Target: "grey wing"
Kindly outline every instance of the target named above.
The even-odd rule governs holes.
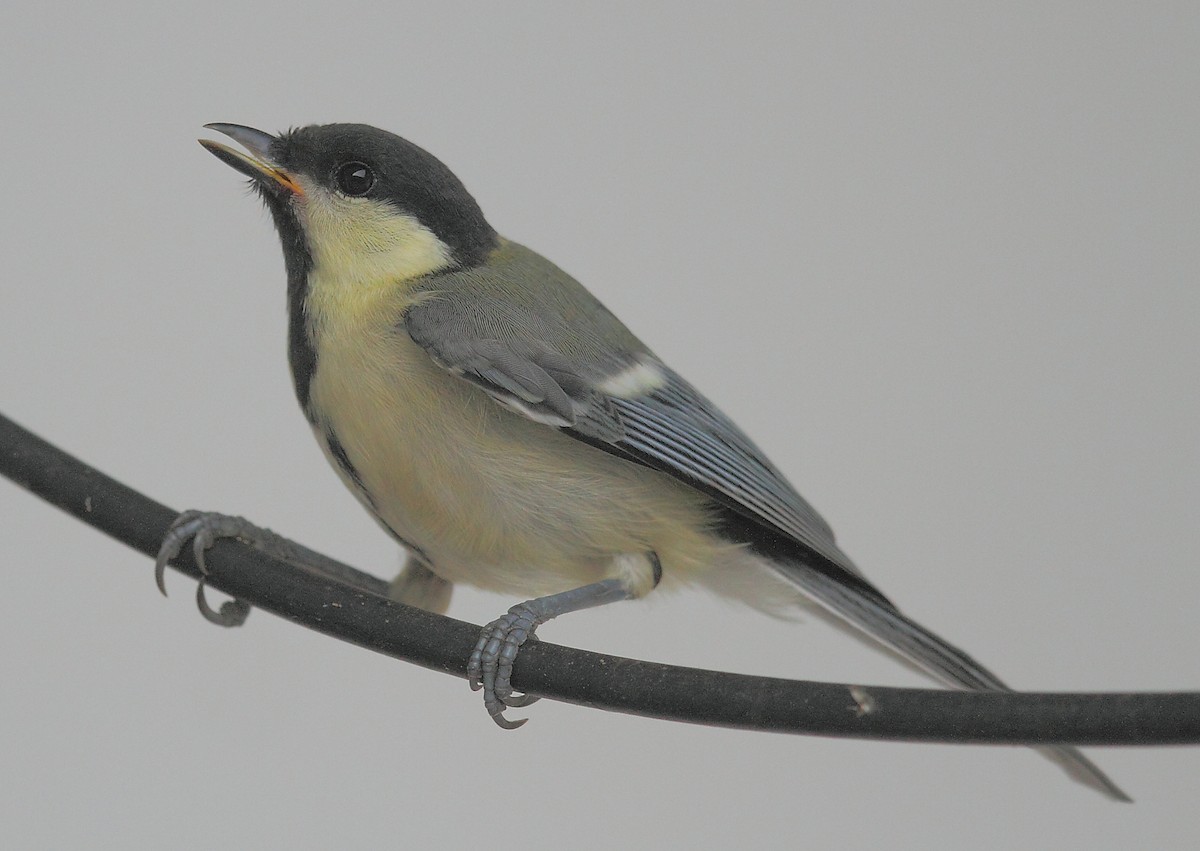
[[[837,545],[832,529],[808,502],[801,497],[765,455],[725,414],[670,368],[660,367],[664,379],[660,387],[636,397],[611,399],[625,429],[618,446],[638,459],[704,490],[735,511],[768,526],[811,549],[835,565],[861,578],[861,572]]]
[[[567,352],[567,346],[553,344],[566,333],[577,340],[579,328],[563,329],[544,313],[539,315],[499,300],[483,305],[448,294],[410,307],[403,327],[445,369],[479,386],[501,405],[607,451],[666,473],[702,491],[741,516],[807,548],[861,580],[861,573],[837,545],[831,528],[794,489],[751,440],[728,417],[677,374],[657,361],[647,350]]]
[[[403,323],[410,337],[427,351],[435,363],[481,388],[501,405],[546,425],[577,429],[598,441],[618,440],[622,431],[619,417],[607,398],[597,390],[594,377],[582,366],[547,342],[553,332],[544,321],[511,305],[496,301],[487,311],[470,311],[458,298],[446,297],[425,302],[408,310]]]

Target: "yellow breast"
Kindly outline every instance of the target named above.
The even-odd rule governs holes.
[[[414,278],[436,272],[446,264],[445,247],[423,228],[391,213],[385,222],[373,222],[364,207],[357,219],[343,214],[327,221],[311,212],[306,223],[314,262],[306,305],[307,323],[317,359],[310,386],[309,407],[322,446],[347,483],[390,530],[426,553],[439,576],[495,590],[532,595],[564,590],[604,578],[617,555],[655,551],[681,568],[711,559],[713,542],[705,533],[706,500],[668,477],[585,445],[553,428],[502,408],[478,388],[440,368],[407,334],[401,325]],[[331,450],[328,435],[341,447],[343,459]],[[386,239],[379,236],[383,225],[391,229]]]

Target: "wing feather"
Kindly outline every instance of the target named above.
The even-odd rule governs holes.
[[[664,368],[665,386],[638,398],[612,400],[624,426],[622,447],[668,468],[668,472],[724,496],[725,504],[799,542],[856,576],[862,576],[851,560],[838,547],[828,524],[793,488],[752,441],[717,408],[676,373]]]
[[[837,545],[831,528],[795,490],[752,441],[729,418],[680,376],[658,362],[648,351],[605,351],[602,357],[579,352],[567,353],[549,342],[570,333],[545,313],[536,315],[511,303],[481,305],[481,294],[460,292],[418,303],[406,313],[404,328],[441,366],[475,384],[507,408],[619,456],[653,467],[709,494],[730,509],[779,536],[799,543],[860,580],[861,573]],[[632,369],[654,378],[629,396],[606,393],[602,387],[624,386],[617,378]],[[490,324],[480,318],[499,317]]]

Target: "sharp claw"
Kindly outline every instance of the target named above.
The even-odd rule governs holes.
[[[206,620],[216,625],[229,628],[242,625],[248,616],[250,609],[250,605],[240,600],[231,600],[222,604],[220,610],[214,610],[208,602],[205,593],[205,583],[202,579],[197,586],[196,600],[198,608]]]
[[[483,686],[482,682],[480,681],[478,677],[472,676],[468,678],[469,687],[473,691],[479,691]]]
[[[213,609],[206,599],[204,577],[210,573],[204,553],[221,537],[233,537],[235,532],[227,531],[227,527],[236,531],[239,522],[245,526],[245,520],[190,510],[178,516],[168,529],[155,560],[155,582],[161,593],[166,597],[165,572],[168,563],[179,555],[188,539],[192,538],[192,549],[195,561],[202,575],[196,591],[197,606],[205,619],[219,626],[234,627],[242,625],[248,617],[251,607],[244,601],[235,599],[222,604],[219,610]]]
[[[506,718],[503,713],[506,707],[503,702],[493,697],[492,699],[485,699],[485,705],[491,718],[497,725],[503,729],[510,730],[516,729],[525,724],[529,718],[524,718],[513,721]]]
[[[510,730],[514,730],[519,728],[525,724],[530,719],[526,718],[519,719],[515,721],[511,721],[507,719],[501,714],[492,715],[494,722],[503,729]]]
[[[203,616],[212,623],[219,625],[223,625],[223,620],[220,613],[212,608],[207,600],[205,591],[206,583],[202,578],[197,584],[196,595],[196,600],[197,606]]]
[[[183,542],[178,532],[181,525],[191,519],[189,515],[194,512],[185,512],[170,525],[157,554],[155,565],[155,578],[156,584],[163,596],[168,596],[165,584],[165,571],[169,562],[179,555]]]
[[[162,552],[156,560],[155,571],[155,579],[158,589],[164,597],[168,596],[165,584],[165,571],[168,558],[164,558]]]
[[[528,706],[540,700],[540,696],[526,694],[520,695],[510,695],[502,700],[509,708],[520,708]]]

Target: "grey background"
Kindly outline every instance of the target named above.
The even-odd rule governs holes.
[[[466,181],[500,231],[537,248],[579,277],[667,359],[738,419],[834,525],[847,551],[907,611],[979,656],[1021,688],[1114,690],[1200,688],[1197,359],[1200,21],[1195,5],[1009,4],[992,12],[959,4],[770,6],[608,5],[593,7],[279,3],[105,5],[66,13],[38,4],[7,3],[1,28],[0,397],[5,413],[168,505],[234,511],[386,576],[400,557],[328,470],[295,407],[284,357],[283,268],[271,226],[233,173],[194,144],[204,121],[237,121],[273,130],[311,122],[358,119],[395,130],[437,153]],[[1085,791],[1025,750],[846,742],[710,730],[540,703],[520,733],[499,733],[464,683],[345,646],[258,612],[241,631],[214,630],[193,611],[191,582],[169,575],[170,600],[157,596],[148,561],[0,482],[5,612],[0,621],[0,843],[6,847],[259,848],[535,846],[548,847],[1185,847],[1195,840],[1200,751],[1183,749],[1093,751],[1139,803],[1122,808]],[[777,622],[696,593],[574,615],[544,629],[546,640],[642,658],[761,674],[902,685],[921,681],[820,625]],[[514,601],[464,589],[451,613],[480,623]]]

